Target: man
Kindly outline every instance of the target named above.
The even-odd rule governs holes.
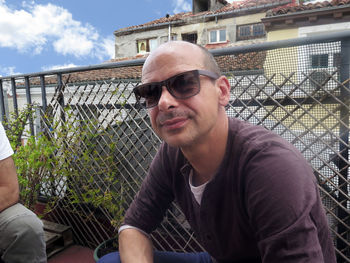
[[[47,262],[46,253],[46,247],[42,222],[37,217],[34,213],[18,203],[19,197],[19,189],[17,176],[15,166],[12,157],[13,151],[7,138],[2,124],[0,122],[0,258],[0,262],[19,263],[24,262],[29,263],[38,263]]]
[[[164,140],[135,199],[126,213],[124,224],[119,232],[119,246],[120,258],[123,263],[140,262],[298,262],[330,263],[335,262],[335,254],[326,219],[312,170],[300,153],[290,144],[278,136],[260,127],[227,117],[225,109],[230,97],[230,85],[226,77],[221,75],[218,67],[210,53],[203,48],[187,42],[178,41],[165,43],[149,55],[143,67],[142,76],[142,84],[134,89],[137,99],[147,108],[154,131]],[[208,252],[190,254],[154,252],[148,236],[160,223],[167,208],[172,200],[177,201],[195,233],[199,241]],[[103,257],[100,262],[119,262],[119,253],[114,253]]]

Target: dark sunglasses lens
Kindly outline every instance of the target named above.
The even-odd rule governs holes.
[[[161,86],[157,84],[150,84],[142,86],[138,87],[135,93],[140,103],[147,108],[149,108],[157,105],[161,94],[161,90],[162,90]]]
[[[189,98],[190,97],[195,95],[199,92],[200,88],[198,73],[197,75],[196,72],[186,72],[186,73],[176,76],[173,79],[169,80],[168,87],[170,89],[170,93],[175,97],[181,99]]]

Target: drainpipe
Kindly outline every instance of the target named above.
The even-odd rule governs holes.
[[[169,21],[168,37],[168,40],[170,43],[171,39],[171,25]]]
[[[169,22],[168,27],[168,42],[172,41],[171,40],[171,23],[169,20],[168,24]],[[168,14],[166,14],[166,18],[169,18],[170,15]]]

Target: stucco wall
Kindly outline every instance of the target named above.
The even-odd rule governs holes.
[[[115,58],[117,58],[132,57],[137,55],[137,40],[147,39],[152,38],[157,38],[159,45],[162,41],[162,38],[167,38],[168,36],[168,28],[163,28],[165,29],[160,29],[141,32],[116,37],[115,42]]]
[[[237,25],[256,23],[261,22],[261,18],[265,17],[265,13],[259,13],[255,14],[252,14],[227,18],[222,19],[218,18],[211,21],[205,22],[203,17],[203,22],[194,23],[194,24],[189,23],[181,26],[171,26],[171,34],[176,36],[176,40],[182,40],[181,34],[197,33],[197,43],[201,45],[206,45],[209,41],[208,31],[217,29],[226,28],[227,43],[232,43],[236,42],[236,29]],[[166,41],[169,33],[169,28],[167,27],[163,29],[148,30],[141,32],[137,32],[127,35],[121,36],[117,36],[115,40],[115,58],[133,57],[137,55],[137,48],[136,44],[137,40],[156,38],[158,39],[158,45]]]
[[[283,74],[284,76],[288,76],[294,72],[297,72],[298,68],[298,51],[297,47],[291,47],[293,48],[268,50],[264,66],[264,71],[266,76],[270,78],[271,76],[275,75],[274,83],[279,84],[283,83],[284,79],[280,74]],[[287,39],[292,38],[296,38],[298,35],[298,29],[296,28],[294,29],[288,29],[271,31],[267,33],[267,41],[274,41]],[[297,81],[297,75],[292,76],[292,81]]]
[[[263,13],[249,14],[251,15],[239,16],[235,17],[235,23],[238,25],[248,24],[252,23],[261,22],[261,19],[264,18],[266,13],[264,11]]]
[[[294,29],[289,29],[277,30],[271,31],[267,33],[267,40],[270,41],[274,41],[287,39],[296,38],[298,37],[298,28],[292,28]]]

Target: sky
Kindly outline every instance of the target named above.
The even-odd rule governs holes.
[[[58,0],[0,0],[0,76],[7,76],[17,74],[26,74],[67,67],[96,65],[114,57],[114,37],[113,32],[118,29],[141,24],[163,17],[167,14],[192,11],[192,0]]]

